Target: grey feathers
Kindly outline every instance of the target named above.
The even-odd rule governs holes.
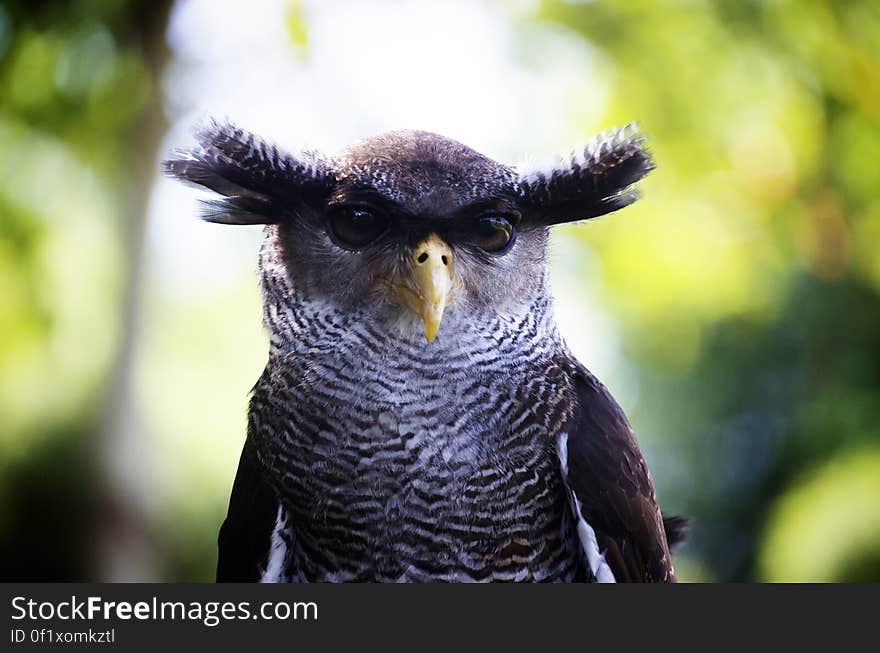
[[[372,188],[388,199],[412,207],[415,211],[424,210],[449,212],[455,208],[476,200],[503,197],[514,197],[518,196],[517,176],[514,170],[454,140],[429,132],[413,130],[401,130],[378,135],[355,144],[344,150],[338,157],[337,175],[344,184]]]
[[[294,530],[292,579],[315,581],[484,581],[495,580],[570,581],[583,576],[573,520],[569,514],[553,442],[567,410],[567,378],[553,359],[561,346],[546,295],[521,303],[515,315],[456,311],[448,316],[450,329],[428,347],[420,334],[391,331],[377,319],[307,299],[272,262],[274,247],[264,247],[261,264],[267,327],[272,341],[267,369],[254,390],[249,413],[249,441],[255,444],[266,474],[283,499]],[[268,244],[277,237],[271,226]]]

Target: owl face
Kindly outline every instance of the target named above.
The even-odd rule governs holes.
[[[286,272],[295,287],[309,300],[330,304],[340,310],[368,314],[382,323],[418,325],[428,343],[433,342],[445,321],[446,330],[480,322],[478,316],[511,313],[533,301],[537,293],[545,292],[545,255],[549,224],[592,217],[626,205],[636,198],[625,189],[651,168],[650,160],[631,133],[626,139],[618,131],[547,170],[523,173],[492,160],[459,143],[431,133],[415,131],[391,132],[362,141],[331,158],[312,153],[291,156],[235,127],[213,125],[198,135],[201,146],[165,163],[169,174],[218,192],[224,198],[208,203],[204,217],[212,221],[239,224],[270,223]]]
[[[515,172],[453,141],[426,132],[393,132],[358,143],[333,158],[332,171],[334,182],[328,193],[280,230],[288,272],[298,288],[310,288],[319,298],[348,310],[366,310],[391,322],[406,324],[398,312],[418,317],[427,342],[433,341],[447,312],[468,315],[484,311],[505,311],[515,306],[541,286],[546,228],[525,221]]]

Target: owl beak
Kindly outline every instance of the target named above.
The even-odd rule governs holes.
[[[451,292],[453,273],[453,253],[451,247],[436,234],[431,234],[416,246],[411,253],[411,278],[406,291],[401,293],[405,303],[420,317],[423,323],[425,336],[428,343],[434,342]]]

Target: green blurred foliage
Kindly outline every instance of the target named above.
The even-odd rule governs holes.
[[[94,533],[102,503],[96,448],[107,388],[118,347],[122,295],[126,277],[126,238],[133,222],[132,199],[143,186],[141,156],[130,156],[142,143],[143,119],[156,94],[142,40],[150,23],[143,18],[164,3],[76,1],[2,3],[0,9],[0,298],[0,577],[8,578],[83,579],[93,573]]]
[[[874,475],[880,436],[880,217],[878,149],[880,137],[880,4],[870,1],[619,2],[543,2],[541,16],[575,31],[595,48],[602,76],[610,81],[611,97],[603,124],[619,124],[637,117],[648,134],[659,167],[644,184],[646,199],[616,219],[569,233],[597,252],[605,300],[620,320],[627,354],[640,380],[638,401],[630,416],[649,454],[664,508],[694,517],[693,537],[682,553],[682,578],[732,580],[880,580],[880,541],[876,531],[880,502]]]

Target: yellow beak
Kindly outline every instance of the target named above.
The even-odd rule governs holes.
[[[431,234],[415,247],[411,255],[411,278],[407,284],[396,284],[404,303],[420,317],[423,322],[425,336],[428,343],[434,342],[451,292],[453,273],[453,254],[450,246],[436,234]]]

